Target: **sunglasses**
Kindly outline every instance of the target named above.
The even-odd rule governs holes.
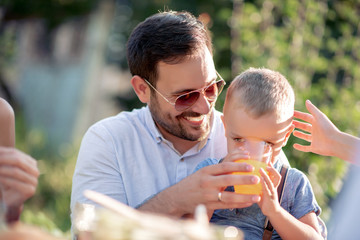
[[[203,88],[196,90],[191,91],[181,95],[176,98],[174,102],[173,102],[169,100],[162,94],[149,82],[144,78],[143,78],[148,85],[156,92],[166,101],[170,104],[174,106],[176,110],[180,112],[184,111],[188,109],[196,103],[200,96],[200,94],[202,94],[206,97],[209,102],[211,102],[215,101],[223,89],[226,83],[223,78],[222,78],[218,72],[216,72],[217,75],[220,79],[215,80],[214,82],[207,86]]]

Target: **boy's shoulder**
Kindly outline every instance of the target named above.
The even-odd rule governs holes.
[[[204,160],[199,163],[196,167],[194,171],[195,172],[199,170],[204,167],[211,165],[213,165],[218,164],[221,160],[222,159],[208,158]]]
[[[288,168],[288,172],[287,176],[286,185],[292,185],[292,187],[302,185],[310,183],[307,177],[303,172],[296,168],[291,167],[289,164],[283,162],[279,159],[274,165],[274,168],[279,172],[280,172],[282,167],[286,167]]]

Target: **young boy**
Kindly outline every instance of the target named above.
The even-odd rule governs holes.
[[[271,162],[267,168],[268,176],[263,169],[260,169],[262,192],[260,202],[249,207],[240,209],[227,209],[215,210],[210,222],[223,225],[232,225],[241,229],[245,235],[245,239],[262,239],[264,233],[265,219],[268,218],[275,230],[272,235],[272,239],[323,239],[322,234],[326,235],[325,227],[319,223],[317,217],[321,210],[317,203],[310,184],[306,176],[295,168],[289,168],[281,203],[279,203],[276,189],[281,179],[279,172],[282,166],[278,160],[278,156],[282,148],[286,143],[294,128],[292,121],[294,110],[294,91],[284,76],[277,72],[262,68],[260,69],[251,68],[235,78],[229,87],[227,92],[222,119],[224,124],[227,141],[228,154],[224,161],[234,161],[239,158],[239,151],[244,141],[252,139],[262,141],[271,146],[273,152]],[[197,169],[220,162],[215,159],[207,159],[198,165]],[[219,193],[219,201],[226,201],[226,192]],[[225,190],[233,191],[233,187],[229,187]],[[246,156],[245,151],[241,155]]]

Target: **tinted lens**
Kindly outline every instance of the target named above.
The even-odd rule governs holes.
[[[186,94],[180,96],[176,99],[175,106],[176,110],[181,111],[182,111],[190,107],[196,102],[200,95],[200,92],[198,91],[193,91],[195,92],[190,92]]]
[[[192,106],[198,99],[200,95],[200,90],[196,91],[193,91],[178,97],[175,102],[175,106],[176,110],[181,111],[183,111]],[[208,100],[209,101],[214,101],[222,90],[224,86],[224,80],[220,80],[210,85],[206,88],[204,90],[204,94]]]
[[[219,91],[219,86],[221,86],[221,82],[223,81],[219,81],[209,86],[205,89],[204,93],[206,97],[209,101],[212,101],[216,99],[218,95]]]

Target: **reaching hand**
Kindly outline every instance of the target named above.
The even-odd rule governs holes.
[[[360,164],[359,154],[357,152],[360,146],[360,139],[341,131],[315,106],[308,100],[306,102],[306,106],[310,114],[297,111],[296,110],[293,117],[306,121],[305,123],[294,120],[295,127],[301,130],[308,132],[308,134],[298,131],[294,131],[294,136],[309,142],[311,143],[307,146],[298,144],[294,144],[294,148],[300,151],[307,152],[311,152],[322,155],[329,156],[335,156],[355,164]]]
[[[306,122],[306,123],[294,120],[295,127],[301,130],[308,132],[309,134],[304,133],[299,131],[294,131],[293,135],[311,143],[307,146],[298,144],[294,144],[294,148],[300,151],[307,152],[311,152],[322,155],[329,156],[334,156],[333,149],[334,149],[333,140],[340,132],[337,128],[328,118],[325,114],[324,114],[315,106],[308,100],[306,102],[306,106],[310,114],[301,112],[295,110],[294,117],[302,120]]]

